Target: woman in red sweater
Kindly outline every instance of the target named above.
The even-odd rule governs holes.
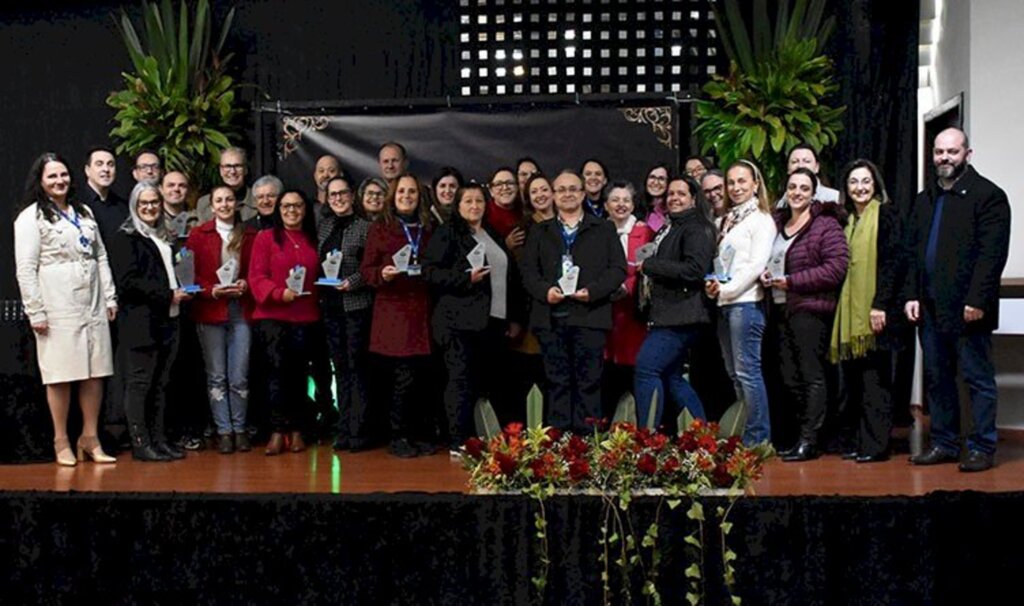
[[[297,421],[305,416],[294,408],[307,400],[305,389],[314,329],[320,317],[317,297],[311,295],[318,275],[319,261],[312,207],[305,195],[297,190],[289,190],[281,195],[275,227],[259,232],[255,239],[247,278],[256,304],[252,317],[257,323],[261,344],[265,349],[269,364],[267,381],[271,412],[272,434],[266,449],[267,456],[280,454],[285,446],[285,434],[290,432],[290,450],[295,453],[304,450],[305,446]],[[288,278],[299,268],[306,270],[300,291],[287,285]]]
[[[433,436],[427,434],[432,424],[429,402],[415,401],[429,382],[424,373],[430,362],[430,295],[428,283],[423,277],[420,257],[428,242],[430,234],[430,215],[422,193],[423,189],[414,176],[405,174],[400,176],[385,205],[383,215],[370,229],[360,271],[366,283],[376,290],[373,308],[369,350],[390,361],[392,393],[390,417],[391,433],[390,452],[396,456],[407,458],[434,453]],[[398,267],[392,257],[406,246],[409,250],[408,269]]]
[[[252,300],[246,280],[256,229],[243,223],[238,213],[236,195],[230,187],[222,186],[211,191],[211,203],[214,219],[194,228],[190,233],[186,247],[194,253],[196,284],[202,287],[191,307],[191,316],[197,326],[205,363],[209,402],[219,437],[218,449],[221,454],[230,454],[236,449],[245,452],[251,449],[246,427],[246,417],[248,405],[248,370],[251,340]],[[217,274],[223,267],[224,278]]]

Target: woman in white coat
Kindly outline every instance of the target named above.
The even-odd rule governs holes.
[[[56,460],[59,465],[74,466],[77,460],[70,446],[66,428],[72,383],[79,383],[79,397],[83,420],[83,430],[77,444],[78,458],[91,457],[95,462],[112,463],[116,460],[104,453],[97,438],[98,420],[103,388],[102,378],[114,374],[109,323],[117,313],[115,289],[104,246],[95,221],[87,206],[76,199],[67,162],[52,153],[45,153],[35,161],[30,171],[23,208],[15,220],[15,252],[18,281],[25,313],[35,333],[40,370],[54,427]]]

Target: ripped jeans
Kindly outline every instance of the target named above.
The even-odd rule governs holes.
[[[221,435],[245,432],[248,397],[248,372],[251,338],[250,326],[245,322],[240,305],[236,299],[228,304],[229,320],[222,324],[197,324],[198,333],[203,352],[207,377],[208,396],[217,432]]]

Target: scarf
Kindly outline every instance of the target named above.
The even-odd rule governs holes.
[[[877,244],[880,203],[877,199],[872,199],[859,218],[851,212],[844,230],[849,245],[849,269],[841,291],[835,315],[829,354],[832,362],[864,357],[875,348],[875,337],[870,324],[870,313],[876,290]]]
[[[735,206],[730,209],[724,217],[721,223],[721,229],[719,234],[718,243],[722,241],[729,231],[738,225],[745,219],[759,209],[757,198],[752,198],[746,202]]]

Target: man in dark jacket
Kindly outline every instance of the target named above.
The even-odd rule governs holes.
[[[530,323],[539,341],[550,388],[546,421],[549,425],[582,433],[589,431],[585,419],[599,417],[601,413],[600,389],[605,341],[612,324],[611,295],[625,282],[627,262],[613,224],[584,212],[583,206],[584,192],[582,179],[572,171],[563,171],[553,183],[557,216],[531,229],[524,248],[522,272],[523,282],[531,300]],[[575,281],[570,277],[578,272]]]
[[[92,211],[99,228],[104,244],[109,243],[113,235],[121,226],[128,217],[128,203],[111,189],[116,177],[116,165],[113,151],[106,147],[93,147],[87,155],[85,169],[88,187],[85,192],[85,201]]]
[[[969,166],[971,152],[966,134],[957,128],[944,129],[935,139],[933,157],[938,179],[917,196],[909,217],[907,238],[909,265],[905,294],[905,313],[912,322],[920,322],[925,372],[925,387],[931,415],[931,449],[910,459],[915,465],[929,465],[959,460],[960,406],[955,378],[958,365],[970,390],[973,427],[967,439],[967,453],[958,466],[962,472],[981,471],[992,468],[996,442],[996,414],[997,392],[991,355],[991,333],[998,325],[1000,277],[1009,253],[1010,208],[1005,192]]]

